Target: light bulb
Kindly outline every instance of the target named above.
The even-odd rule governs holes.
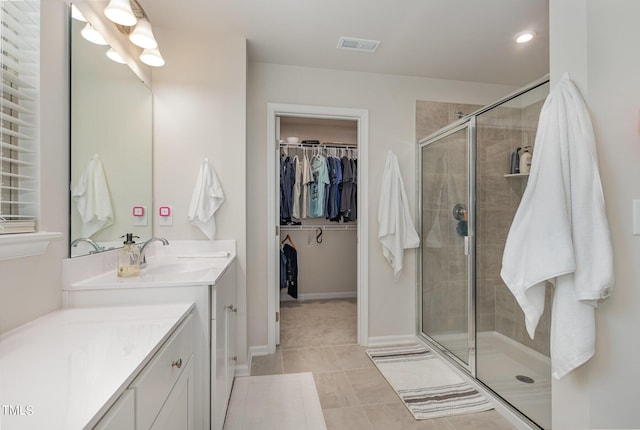
[[[521,44],[526,43],[530,41],[534,38],[535,34],[531,32],[525,32],[518,34],[514,39],[516,43]]]
[[[113,61],[122,64],[126,64],[126,62],[119,53],[112,48],[111,48],[106,52],[106,56]]]
[[[142,62],[150,66],[155,67],[160,67],[164,65],[165,61],[157,48],[151,48],[147,49],[144,49],[142,53],[141,53],[139,57]]]
[[[133,31],[129,36],[130,41],[137,46],[146,49],[150,49],[157,48],[158,44],[153,35],[153,34],[150,22],[145,18],[141,18]]]
[[[87,22],[86,18],[83,15],[76,6],[72,4],[71,6],[72,12],[72,18],[79,21],[83,22]]]
[[[81,31],[81,35],[87,40],[93,43],[100,45],[108,45],[108,43],[98,31],[88,22]]]
[[[107,18],[113,22],[125,26],[135,26],[138,20],[134,14],[132,10],[131,5],[129,0],[111,0],[107,7],[104,9],[104,13]]]

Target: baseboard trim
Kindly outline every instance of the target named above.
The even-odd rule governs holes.
[[[409,335],[400,335],[384,336],[368,337],[368,346],[374,346],[376,347],[381,346],[412,343],[417,343],[417,337],[413,334]]]
[[[282,301],[293,301],[322,300],[334,299],[355,298],[357,297],[357,291],[350,291],[348,292],[340,292],[318,293],[308,293],[306,294],[302,293],[298,294],[298,299],[295,299],[287,295],[282,295],[280,299]]]
[[[247,363],[242,365],[238,365],[235,367],[235,371],[234,375],[235,377],[250,376],[250,367]]]
[[[251,367],[252,363],[252,358],[255,356],[262,356],[270,354],[268,350],[268,345],[259,345],[257,346],[251,346],[248,351],[247,358],[247,364],[243,365],[237,366],[235,376],[250,376]]]

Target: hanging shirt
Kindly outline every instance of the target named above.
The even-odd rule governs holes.
[[[309,195],[309,190],[310,184],[313,180],[313,176],[311,170],[310,163],[308,157],[305,152],[302,162],[302,169],[301,176],[302,180],[301,185],[302,194],[301,199],[301,219],[306,219],[309,215],[309,206],[310,202]]]
[[[303,176],[302,163],[297,155],[293,159],[294,170],[295,172],[295,176],[293,188],[292,200],[291,217],[295,219],[301,219],[301,196]]]
[[[329,173],[330,184],[329,188],[327,210],[327,218],[334,219],[339,215],[340,206],[340,193],[339,186],[342,180],[341,164],[339,159],[333,156],[327,158]]]
[[[325,156],[319,155],[312,157],[311,166],[311,171],[313,179],[309,186],[309,198],[310,202],[309,207],[309,217],[314,218],[323,217],[325,212],[325,200],[326,186],[329,185],[329,178],[326,160]]]
[[[341,158],[342,176],[342,187],[340,207],[340,212],[346,222],[352,219],[352,206],[353,197],[352,197],[354,181],[355,177],[354,176],[350,159],[345,156]]]
[[[286,223],[291,221],[291,215],[293,191],[293,187],[295,180],[295,168],[291,157],[282,155],[280,163],[280,213],[281,223]]]

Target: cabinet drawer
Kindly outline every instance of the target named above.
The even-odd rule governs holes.
[[[189,315],[185,321],[181,324],[156,354],[132,384],[136,394],[136,429],[141,430],[149,429],[177,380],[184,369],[193,353],[193,343],[194,337],[193,316]]]

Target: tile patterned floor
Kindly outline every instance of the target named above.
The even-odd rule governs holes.
[[[378,371],[365,353],[366,348],[356,345],[356,299],[299,302],[284,302],[281,306],[281,343],[275,354],[252,358],[251,376],[312,371],[318,392],[328,430],[472,430],[513,430],[513,426],[494,410],[480,413],[428,420],[415,420],[391,387]]]

